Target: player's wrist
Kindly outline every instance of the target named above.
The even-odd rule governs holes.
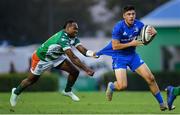
[[[94,57],[94,52],[91,50],[87,50],[86,55],[88,57]]]
[[[98,58],[100,57],[96,55],[96,52],[89,50],[87,50],[86,55],[87,57],[91,57]]]

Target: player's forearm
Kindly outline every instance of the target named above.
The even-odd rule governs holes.
[[[82,54],[87,57],[93,57],[97,58],[99,56],[96,56],[96,53],[94,51],[86,49],[86,48],[81,45],[80,45],[76,47],[81,53]]]
[[[80,45],[76,47],[81,53],[82,54],[87,57],[94,57],[95,52],[87,49],[81,45]]]
[[[86,56],[87,49],[83,48],[80,50],[79,50],[81,53],[82,54],[85,56]]]
[[[131,46],[131,45],[130,41],[129,43],[123,44],[122,43],[116,44],[112,44],[113,51],[114,50],[118,50],[127,48]]]
[[[85,71],[87,70],[87,68],[80,60],[72,51],[71,49],[67,49],[65,52],[66,54],[69,58],[73,64],[74,64],[81,69]]]
[[[74,56],[71,60],[73,63],[74,64],[81,69],[85,71],[87,70],[87,67],[81,62],[79,58],[75,57]]]

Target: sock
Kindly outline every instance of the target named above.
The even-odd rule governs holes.
[[[65,92],[70,92],[72,89],[73,84],[74,85],[76,81],[78,76],[75,76],[69,75],[67,80],[66,89],[65,87]]]
[[[65,90],[65,92],[69,92],[73,89],[70,87],[66,87]]]
[[[23,88],[21,85],[19,85],[14,92],[17,96],[18,95],[24,90],[24,86]]]
[[[180,95],[180,86],[178,87],[174,87],[173,91],[173,95],[177,96]]]
[[[160,91],[158,92],[154,95],[156,99],[160,105],[163,104],[163,99],[161,94]]]
[[[115,89],[114,83],[111,83],[110,88],[113,92]]]
[[[65,92],[69,92],[73,89],[70,87],[72,87],[74,83],[73,83],[70,81],[68,81],[66,85]]]

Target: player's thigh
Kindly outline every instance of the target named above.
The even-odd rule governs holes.
[[[153,79],[154,79],[154,77],[152,73],[146,64],[145,63],[143,64],[135,70],[137,73],[147,81]]]
[[[141,66],[144,62],[140,57],[139,55],[135,53],[136,54],[132,55],[131,61],[129,61],[130,63],[128,65],[133,72],[135,72],[135,70]]]
[[[116,79],[118,83],[118,85],[123,86],[127,86],[127,74],[126,69],[122,68],[118,68],[120,69],[115,69],[115,73]]]
[[[65,71],[71,74],[79,74],[79,70],[67,59],[65,59],[61,64],[56,67],[57,68],[61,70]]]
[[[52,62],[48,62],[40,60],[37,56],[35,52],[32,56],[31,69],[30,69],[32,74],[36,76],[37,76],[41,75],[44,71],[52,67],[53,65],[53,63]]]

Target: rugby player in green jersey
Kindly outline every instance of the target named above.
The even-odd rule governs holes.
[[[15,106],[17,102],[17,98],[22,92],[24,90],[29,86],[35,83],[39,78],[42,73],[46,70],[53,67],[57,68],[57,69],[65,71],[69,73],[65,90],[62,91],[62,95],[63,94],[70,97],[75,101],[79,101],[80,99],[71,91],[72,87],[76,81],[76,78],[77,80],[79,74],[79,70],[73,65],[75,65],[79,68],[85,71],[89,76],[93,76],[94,72],[93,70],[88,67],[83,63],[80,60],[73,52],[71,48],[73,46],[81,53],[85,56],[90,57],[96,57],[94,52],[90,50],[88,50],[81,44],[79,39],[77,38],[78,28],[78,24],[73,20],[68,20],[65,24],[63,29],[55,34],[42,44],[32,55],[32,62],[29,76],[23,80],[22,81],[17,88],[12,88],[12,90],[10,100],[10,102],[11,106]],[[70,61],[66,58],[69,57]]]

